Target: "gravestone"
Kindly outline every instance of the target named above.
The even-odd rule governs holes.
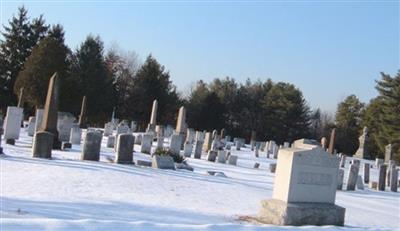
[[[34,138],[32,151],[33,153],[33,157],[40,158],[45,158],[50,159],[52,154],[52,151],[54,136],[52,133],[44,131],[38,131],[37,133],[36,131]]]
[[[190,128],[188,128],[187,131],[186,141],[192,144],[194,142],[196,134],[196,131],[194,129]]]
[[[393,160],[393,151],[392,144],[389,144],[385,146],[385,154],[384,163],[389,163],[390,160]]]
[[[116,159],[116,163],[123,164],[132,164],[133,162],[133,152],[134,140],[134,136],[131,134],[121,134],[117,136]]]
[[[40,129],[43,118],[44,109],[36,109],[35,120],[35,134]]]
[[[114,148],[115,142],[115,136],[108,136],[107,143],[107,147],[110,148]]]
[[[384,164],[384,159],[376,158],[375,163],[375,165],[378,169],[380,165]]]
[[[398,168],[397,170],[395,166],[393,167],[391,167],[390,170],[391,170],[390,175],[391,180],[389,181],[391,182],[390,186],[390,190],[393,192],[397,192],[398,186]]]
[[[269,169],[271,173],[275,173],[276,172],[276,168],[277,164],[275,163],[270,163],[269,165]]]
[[[369,140],[368,135],[368,130],[366,126],[365,128],[364,126],[363,133],[359,138],[359,147],[354,156],[356,158],[358,158],[363,159],[368,158],[368,144]]]
[[[153,131],[155,130],[157,114],[158,105],[158,101],[156,100],[155,100],[153,102],[151,114],[150,121],[148,125],[148,126],[147,130],[149,131]]]
[[[225,128],[222,128],[220,134],[221,139],[224,139],[226,135]]]
[[[159,136],[164,137],[165,136],[164,127],[163,125],[156,125],[156,126],[155,130],[156,136]]]
[[[379,166],[379,170],[378,183],[378,190],[383,191],[385,191],[386,172],[387,166],[386,164],[383,164]]]
[[[213,140],[217,138],[218,133],[216,129],[214,129],[212,133],[211,139]]]
[[[236,166],[237,165],[237,161],[238,157],[234,155],[229,155],[228,160],[228,164],[231,165],[235,165]]]
[[[191,157],[192,152],[193,148],[193,144],[191,142],[187,141],[186,141],[184,145],[184,156],[187,157]]]
[[[175,170],[175,166],[174,161],[172,157],[167,155],[154,155],[152,158],[152,166],[153,168],[164,169],[168,169]]]
[[[183,134],[185,132],[186,126],[185,127],[186,112],[185,107],[182,106],[179,110],[177,122],[176,129],[176,133],[181,134]]]
[[[101,142],[102,138],[102,133],[97,131],[88,131],[86,135],[83,146],[81,156],[81,160],[98,161],[99,161],[100,157]]]
[[[387,186],[390,186],[391,184],[391,175],[390,175],[392,171],[392,168],[396,168],[396,166],[393,160],[390,160],[387,166],[388,166],[387,169],[386,176]]]
[[[130,127],[132,132],[136,132],[137,130],[137,122],[135,121],[131,121],[131,127]]]
[[[122,122],[117,126],[117,135],[121,134],[130,133],[130,129],[129,126]]]
[[[46,131],[52,133],[54,136],[53,145],[52,149],[61,149],[61,142],[59,139],[57,127],[58,114],[57,110],[58,106],[58,95],[59,89],[58,78],[58,74],[56,73],[50,78],[48,90],[46,98],[42,121],[39,131]]]
[[[225,164],[226,162],[226,152],[222,150],[220,150],[219,152],[218,150],[217,161],[218,163],[222,163]]]
[[[343,169],[339,169],[338,175],[337,190],[341,190],[343,189],[344,175],[344,171]]]
[[[262,201],[262,207],[259,213],[259,221],[263,223],[278,225],[292,225],[296,226],[303,225],[331,225],[344,226],[345,209],[339,206],[335,205],[335,201],[339,166],[339,160],[336,156],[330,155],[321,148],[318,147],[313,149],[308,149],[292,148],[280,150],[277,165],[272,199]]]
[[[356,185],[357,189],[362,190],[364,190],[364,185],[362,177],[359,175],[357,176]]]
[[[3,128],[4,126],[4,139],[7,140],[11,140],[11,139],[15,140],[19,139],[21,124],[21,123],[23,116],[23,108],[15,107],[7,107],[7,113],[5,118]]]
[[[336,131],[336,130],[334,127],[331,132],[329,145],[328,152],[328,153],[333,154],[335,149],[334,147],[335,147]]]
[[[356,186],[357,179],[359,170],[359,165],[355,163],[351,163],[353,164],[350,164],[348,175],[347,188],[348,191],[354,191]]]
[[[345,167],[346,159],[346,155],[343,154],[341,157],[340,163],[340,167],[343,168]]]
[[[369,182],[370,168],[370,164],[368,163],[364,163],[364,169],[363,167],[364,173],[364,183],[368,184]]]
[[[204,141],[205,135],[204,133],[200,131],[196,131],[195,140]]]
[[[205,135],[203,146],[203,150],[204,152],[208,152],[211,148],[212,138],[212,134],[210,132],[206,132]]]
[[[75,119],[75,118],[71,113],[59,112],[58,111],[57,125],[57,129],[59,134],[58,136],[60,141],[63,142],[69,142],[70,139],[71,129],[74,123]]]
[[[30,137],[34,136],[35,132],[36,118],[31,116],[30,118],[29,116],[27,131],[28,136],[32,136]]]
[[[104,136],[112,136],[113,134],[114,125],[110,122],[109,122],[105,124],[104,129]]]
[[[278,158],[279,147],[277,145],[273,145],[273,149],[272,154],[273,154],[273,158],[276,159]]]
[[[136,135],[135,136],[135,144],[140,145],[141,145],[142,141],[143,134],[142,136],[142,134],[138,134]]]
[[[80,116],[79,115],[79,120],[78,125],[79,123],[80,128],[87,128],[87,122],[86,113],[86,109],[87,99],[85,95],[82,100]]]
[[[207,160],[211,162],[215,162],[217,155],[217,151],[211,150],[210,150],[207,155]]]
[[[290,147],[290,143],[288,142],[284,142],[283,148],[289,148]]]
[[[259,168],[260,164],[261,163],[256,162],[253,167],[257,169]]]
[[[151,149],[152,145],[153,137],[151,134],[143,134],[142,138],[141,147],[141,152],[144,153],[149,154],[151,153]]]
[[[324,150],[326,150],[328,148],[327,141],[326,137],[322,137],[321,140],[321,145]]]
[[[199,140],[197,140],[195,141],[194,152],[194,158],[199,159],[201,159],[202,150],[203,146],[203,141]]]
[[[159,149],[163,149],[164,147],[164,137],[160,136],[158,136],[157,139],[157,144],[156,148]]]
[[[241,145],[240,141],[236,140],[238,141],[235,141],[235,146],[237,151],[239,151],[241,147]]]
[[[171,153],[176,155],[180,154],[181,147],[182,143],[182,137],[184,136],[177,134],[173,134],[171,137],[170,141],[170,145],[169,149]]]
[[[255,148],[255,157],[258,158],[259,156],[259,149],[257,148]]]
[[[79,124],[73,124],[70,132],[70,143],[73,144],[77,145],[81,144],[81,139],[82,131]]]

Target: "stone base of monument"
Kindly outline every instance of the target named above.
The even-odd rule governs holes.
[[[36,133],[34,138],[32,152],[33,150],[33,157],[40,158],[45,158],[50,159],[52,154],[52,149],[54,137],[53,133],[42,131]]]
[[[275,199],[270,199],[268,200],[262,200],[262,207],[259,213],[259,217],[257,219],[258,222],[267,224],[299,226],[304,225],[315,225],[319,226],[323,225],[327,225],[344,226],[345,208],[333,204],[319,203],[287,203],[283,201]]]
[[[15,139],[6,139],[6,144],[13,145],[15,145]]]

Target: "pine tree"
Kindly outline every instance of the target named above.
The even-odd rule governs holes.
[[[1,32],[4,38],[0,46],[0,108],[4,109],[8,105],[16,104],[17,97],[14,93],[14,85],[18,74],[21,70],[26,60],[31,53],[33,48],[46,34],[48,26],[46,26],[42,16],[31,21],[29,21],[27,10],[23,7],[18,9],[18,14],[8,21],[9,26],[4,26],[4,30]]]
[[[20,88],[24,87],[24,100],[31,108],[37,107],[42,108],[44,105],[49,80],[52,75],[57,72],[61,81],[61,89],[63,89],[63,83],[67,77],[68,69],[68,64],[67,60],[68,48],[62,43],[52,38],[45,38],[40,41],[38,45],[33,49],[32,53],[24,64],[22,71],[18,75],[14,88],[14,92],[18,92]],[[71,92],[71,89],[67,90]]]
[[[342,152],[348,155],[351,155],[355,153],[359,145],[358,138],[361,134],[363,128],[361,126],[361,120],[363,112],[364,104],[360,102],[358,98],[354,95],[351,95],[347,97],[346,96],[345,100],[338,104],[338,106],[335,117],[335,121],[337,128],[337,133],[336,144],[335,146],[339,152]]]
[[[87,113],[88,121],[92,124],[99,124],[104,122],[109,119],[115,102],[115,95],[116,95],[112,80],[112,74],[107,68],[103,54],[104,52],[104,46],[99,37],[88,36],[75,53],[72,62],[72,75],[78,77],[80,96],[81,99],[85,94],[87,98]]]

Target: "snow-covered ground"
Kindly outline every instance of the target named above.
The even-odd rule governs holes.
[[[14,146],[2,144],[5,154],[0,157],[1,191],[0,230],[176,230],[276,230],[299,229],[313,230],[317,229],[330,230],[350,229],[355,230],[400,230],[400,193],[375,191],[367,187],[361,191],[337,191],[336,204],[346,208],[345,227],[324,226],[283,227],[268,225],[256,225],[239,221],[238,217],[244,215],[257,215],[261,200],[271,198],[273,189],[274,175],[267,170],[269,164],[276,160],[266,158],[264,153],[260,151],[260,158],[256,158],[250,150],[245,148],[240,151],[231,150],[232,154],[239,156],[238,166],[234,166],[209,162],[203,159],[199,160],[190,158],[188,162],[195,168],[194,172],[183,170],[161,170],[138,166],[114,164],[109,160],[114,159],[114,150],[106,147],[106,138],[103,139],[100,162],[79,161],[81,146],[74,145],[71,151],[53,151],[53,160],[31,158],[31,139],[25,131],[21,129],[21,137]],[[134,159],[150,160],[150,156],[139,153],[140,147],[135,145]],[[223,171],[227,178],[206,175],[207,170]],[[377,181],[377,171],[375,167],[371,172],[371,180]],[[254,162],[261,163],[260,169],[253,169]]]

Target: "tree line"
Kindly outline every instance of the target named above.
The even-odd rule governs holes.
[[[253,81],[249,79],[244,83],[239,83],[228,77],[215,79],[208,83],[201,80],[195,83],[187,96],[180,94],[170,79],[170,73],[150,54],[142,64],[134,52],[126,52],[115,46],[106,51],[100,36],[89,35],[74,51],[65,44],[64,37],[65,32],[62,25],[47,25],[43,16],[30,19],[26,8],[20,7],[18,12],[1,31],[3,38],[0,45],[0,109],[4,114],[7,106],[16,105],[21,88],[24,89],[23,97],[25,116],[33,115],[36,108],[43,108],[49,79],[54,72],[58,72],[61,84],[59,110],[79,115],[81,101],[84,95],[87,97],[87,110],[88,122],[92,125],[102,126],[104,122],[109,121],[114,107],[117,118],[137,121],[141,129],[145,128],[149,120],[152,102],[155,98],[159,101],[157,123],[162,124],[175,124],[178,108],[183,104],[187,109],[187,122],[189,126],[199,130],[226,129],[229,134],[249,139],[252,131],[256,132],[258,140],[274,140],[281,145],[285,140],[290,142],[299,138],[309,138],[320,140],[323,136],[328,138],[332,127],[337,129],[336,147],[338,151],[351,155],[355,153],[358,146],[358,137],[365,125],[370,129],[371,145],[370,149],[374,156],[383,156],[385,144],[392,143],[398,147],[400,126],[399,108],[400,102],[400,73],[393,77],[383,73],[376,87],[380,95],[367,104],[361,103],[356,96],[352,95],[339,104],[334,117],[317,109],[311,110],[299,89],[291,83],[275,82],[270,79]],[[394,149],[399,157],[399,148]]]

